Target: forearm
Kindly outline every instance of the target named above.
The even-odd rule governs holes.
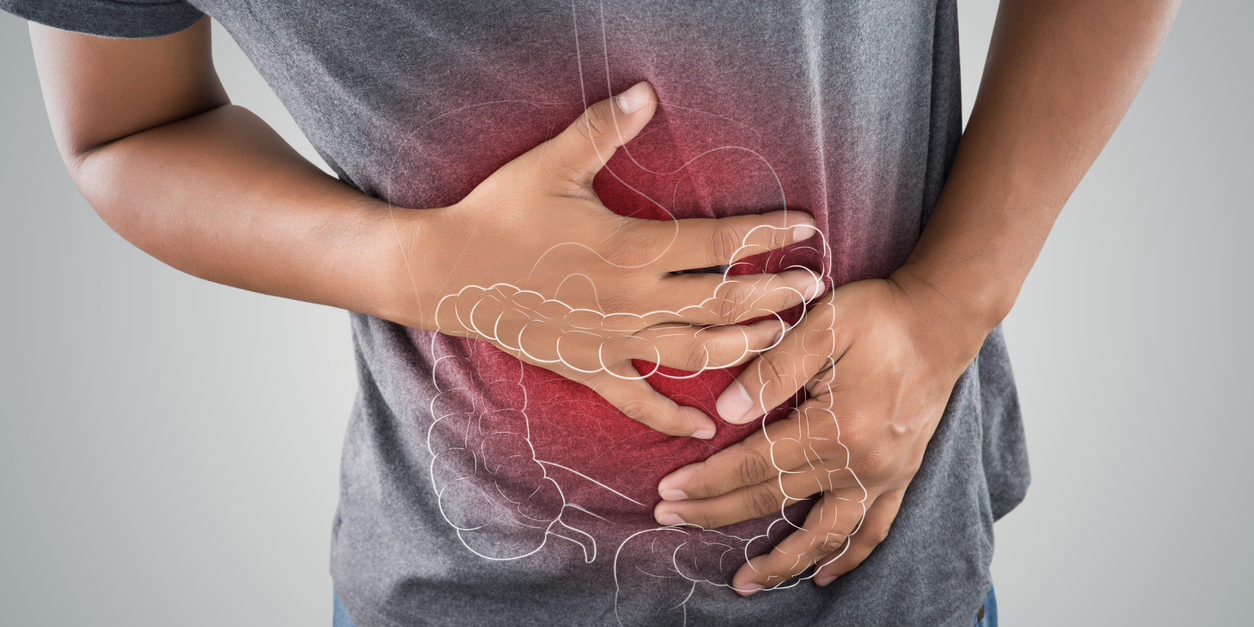
[[[982,339],[1010,310],[1061,209],[1120,121],[1148,72],[1176,12],[1176,1],[1078,0],[1002,0],[980,90],[949,175],[930,220],[902,270],[930,285],[978,328]]]
[[[175,268],[212,281],[259,292],[374,314],[400,317],[398,287],[405,285],[396,274],[404,270],[387,204],[371,198],[323,173],[293,150],[259,118],[242,108],[226,104],[195,116],[130,135],[66,158],[73,180],[109,226],[136,246]],[[410,227],[405,231],[416,238],[425,231]]]

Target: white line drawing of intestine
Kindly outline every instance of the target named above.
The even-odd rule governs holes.
[[[538,459],[532,444],[526,410],[527,392],[522,382],[524,362],[516,361],[517,369],[506,376],[489,379],[477,376],[464,387],[439,388],[441,380],[452,380],[466,372],[480,373],[477,365],[465,357],[444,355],[436,358],[433,376],[439,391],[430,404],[433,421],[428,430],[428,447],[431,454],[431,482],[438,496],[442,517],[457,530],[460,541],[474,554],[490,560],[508,560],[524,558],[541,550],[550,536],[574,542],[583,550],[585,562],[592,563],[597,558],[597,542],[592,535],[563,521],[563,511],[573,508],[600,519],[596,514],[576,504],[568,503],[560,485],[548,474],[546,463]],[[522,399],[518,407],[483,407],[481,391],[491,385],[499,392],[492,397]],[[432,354],[440,354],[440,336],[432,334]],[[604,488],[634,503],[644,505],[603,485]],[[453,369],[453,377],[441,377],[441,369]]]
[[[647,529],[633,534],[619,546],[614,558],[615,617],[619,624],[685,624],[687,619],[687,603],[699,584],[729,588],[729,575],[745,561],[751,553],[766,547],[771,530],[761,535],[748,538],[692,526],[676,526]],[[772,521],[772,526],[782,522],[782,517]]]
[[[469,553],[490,561],[520,560],[541,552],[552,538],[578,545],[587,564],[612,556],[614,616],[621,624],[687,622],[687,603],[699,585],[730,587],[730,572],[786,534],[802,527],[802,519],[791,518],[784,507],[765,526],[765,533],[746,537],[692,526],[643,528],[630,534],[611,552],[603,551],[596,536],[571,518],[617,524],[585,506],[569,501],[563,482],[585,481],[647,511],[649,506],[576,469],[540,458],[535,449],[528,412],[529,395],[524,383],[524,364],[482,341],[430,333],[432,377],[437,393],[431,400],[426,444],[431,455],[430,480],[438,499],[440,512]],[[774,177],[782,207],[788,207],[780,179],[764,155],[746,146],[724,145],[703,152],[669,173],[653,170],[640,163],[626,145],[620,149],[632,165],[652,174],[674,175],[698,161],[728,150],[754,156]],[[497,100],[458,107],[428,119],[397,145],[398,153],[428,124],[454,114],[469,113],[488,105],[554,105],[558,103],[517,100]],[[810,245],[821,260],[821,274],[831,276],[831,251],[824,233],[819,231],[820,243]],[[627,182],[607,165],[604,170],[620,183],[669,214],[669,208]],[[583,105],[589,105],[576,24],[575,38]],[[739,123],[717,113],[662,103],[689,113]],[[477,290],[489,296],[511,286],[465,286],[458,294]],[[481,370],[479,357],[494,353],[496,369],[490,373]],[[805,576],[767,590],[795,587]],[[611,89],[608,53],[606,57],[606,89]],[[734,264],[724,267],[724,281],[729,280]],[[604,10],[602,5],[601,26],[604,46]],[[502,355],[511,366],[501,371]]]

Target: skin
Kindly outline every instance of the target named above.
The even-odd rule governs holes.
[[[744,327],[727,325],[787,309],[819,294],[821,283],[806,271],[742,277],[724,282],[720,275],[670,272],[714,266],[812,237],[814,220],[797,211],[667,222],[619,217],[601,204],[592,190],[592,178],[614,152],[647,124],[658,106],[651,87],[643,83],[629,100],[636,108],[629,113],[608,99],[593,104],[562,132],[499,168],[456,205],[401,212],[332,178],[301,157],[257,116],[229,102],[212,66],[209,21],[204,19],[182,32],[144,40],[108,39],[30,25],[34,52],[54,136],[73,181],[107,224],[131,243],[179,270],[230,286],[363,312],[411,327],[483,339],[524,360],[587,385],[628,416],[667,434],[710,438],[716,430],[711,417],[655,392],[630,365],[633,357],[680,368],[740,364],[775,343],[783,325],[775,319]],[[557,315],[536,294],[598,315]],[[580,273],[588,280],[567,281]]]
[[[798,240],[813,223],[796,213],[645,224],[612,215],[591,194],[591,177],[612,152],[646,125],[656,106],[651,91],[631,114],[603,100],[556,138],[506,164],[454,207],[399,212],[342,184],[302,159],[256,116],[229,103],[211,65],[207,21],[172,35],[146,40],[108,40],[31,25],[32,40],[54,134],[73,180],[106,222],[130,242],[178,269],[219,283],[363,312],[410,326],[478,337],[592,387],[626,414],[669,434],[706,436],[714,425],[707,416],[676,406],[621,368],[632,356],[664,363],[751,363],[719,400],[719,413],[730,422],[754,421],[804,387],[809,399],[791,416],[698,464],[679,469],[660,482],[657,521],[716,527],[772,513],[796,499],[814,496],[818,502],[800,529],[737,572],[732,585],[743,595],[774,586],[817,565],[813,580],[822,586],[859,565],[884,540],[957,380],[990,332],[1008,313],[1062,206],[1114,130],[1144,79],[1177,10],[1178,2],[1141,0],[1003,0],[975,108],[938,204],[907,263],[888,277],[845,284],[820,297],[805,318],[779,341],[779,327],[714,327],[709,333],[691,325],[725,325],[812,299],[808,277],[753,276],[730,288],[708,278],[667,273],[736,255],[735,241],[765,251]],[[490,337],[474,333],[464,306],[444,298],[467,285],[491,286],[504,281],[580,306],[599,306],[614,318],[597,321],[595,339],[571,353],[588,360],[596,347],[609,350],[611,376],[562,371],[544,360],[557,352],[556,338],[587,327],[585,320],[546,329],[525,354],[510,347],[521,328]],[[458,264],[460,252],[505,226],[483,217],[502,208],[535,230],[513,230],[485,264]],[[523,294],[499,292],[471,300],[500,307],[492,315],[540,307]],[[592,272],[597,286],[619,291],[597,295],[561,284],[572,268]],[[417,283],[409,270],[415,264],[438,269],[445,282]],[[545,209],[560,204],[564,236],[557,240]]]
[[[798,499],[815,495],[817,501],[803,525],[766,554],[752,559],[733,577],[733,587],[744,596],[780,584],[814,566],[813,581],[822,587],[861,564],[886,536],[959,376],[976,355],[986,335],[1007,315],[1061,208],[1113,132],[1142,84],[1178,9],[1178,2],[1113,0],[1004,0],[1000,5],[985,70],[973,112],[935,211],[907,262],[889,277],[845,284],[831,291],[776,347],[759,356],[721,396],[717,408],[731,423],[755,420],[805,386],[809,399],[787,418],[699,463],[681,468],[661,480],[655,518],[665,524],[690,523],[712,528],[771,513]]]

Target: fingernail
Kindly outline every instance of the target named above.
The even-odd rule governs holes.
[[[641,81],[615,97],[615,102],[619,109],[625,113],[632,113],[640,109],[648,100],[648,90],[646,86],[646,82]]]
[[[660,496],[666,500],[683,500],[687,499],[687,495],[679,486],[683,485],[689,477],[691,473],[685,469],[680,469],[675,471],[661,480],[658,487]],[[679,495],[678,499],[672,498],[667,494],[677,493]]]
[[[809,238],[816,232],[814,228],[804,225],[797,225],[791,228],[791,241],[795,243]]]
[[[664,512],[657,515],[656,519],[659,524],[667,526],[676,526],[685,524],[685,522],[677,513],[671,512]]]
[[[715,435],[716,431],[714,426],[705,426],[700,428],[699,428],[692,433],[692,437],[699,439],[710,439]]]
[[[817,586],[823,587],[828,585],[837,578],[835,576],[825,576],[821,578],[816,578],[814,581]]]
[[[661,498],[668,501],[688,500],[686,493],[682,489],[664,489],[660,491]]]
[[[719,415],[729,422],[737,423],[741,421],[753,406],[752,401],[743,385],[737,381],[733,381],[717,400],[716,407]]]
[[[777,345],[783,338],[785,334],[787,329],[787,325],[783,323],[780,323],[780,327],[775,336],[771,346]]]
[[[804,296],[805,300],[810,301],[816,298],[824,292],[826,286],[821,278],[817,278],[815,283],[808,288]]]
[[[739,595],[744,596],[749,596],[754,594],[761,590],[762,586],[756,583],[746,583],[737,588],[734,588]]]

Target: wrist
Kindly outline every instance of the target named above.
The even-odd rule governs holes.
[[[437,328],[435,314],[437,303],[432,297],[432,279],[443,274],[437,266],[441,256],[433,248],[436,244],[432,224],[438,216],[439,208],[421,209],[400,208],[386,205],[380,209],[381,215],[373,222],[368,238],[372,261],[370,310],[364,313],[416,329],[433,330]]]
[[[921,264],[907,263],[894,272],[889,279],[907,294],[927,323],[939,327],[966,361],[975,357],[988,334],[1004,319],[1013,303],[1013,295],[978,277],[968,277],[960,279],[956,276],[935,272],[930,268]]]

